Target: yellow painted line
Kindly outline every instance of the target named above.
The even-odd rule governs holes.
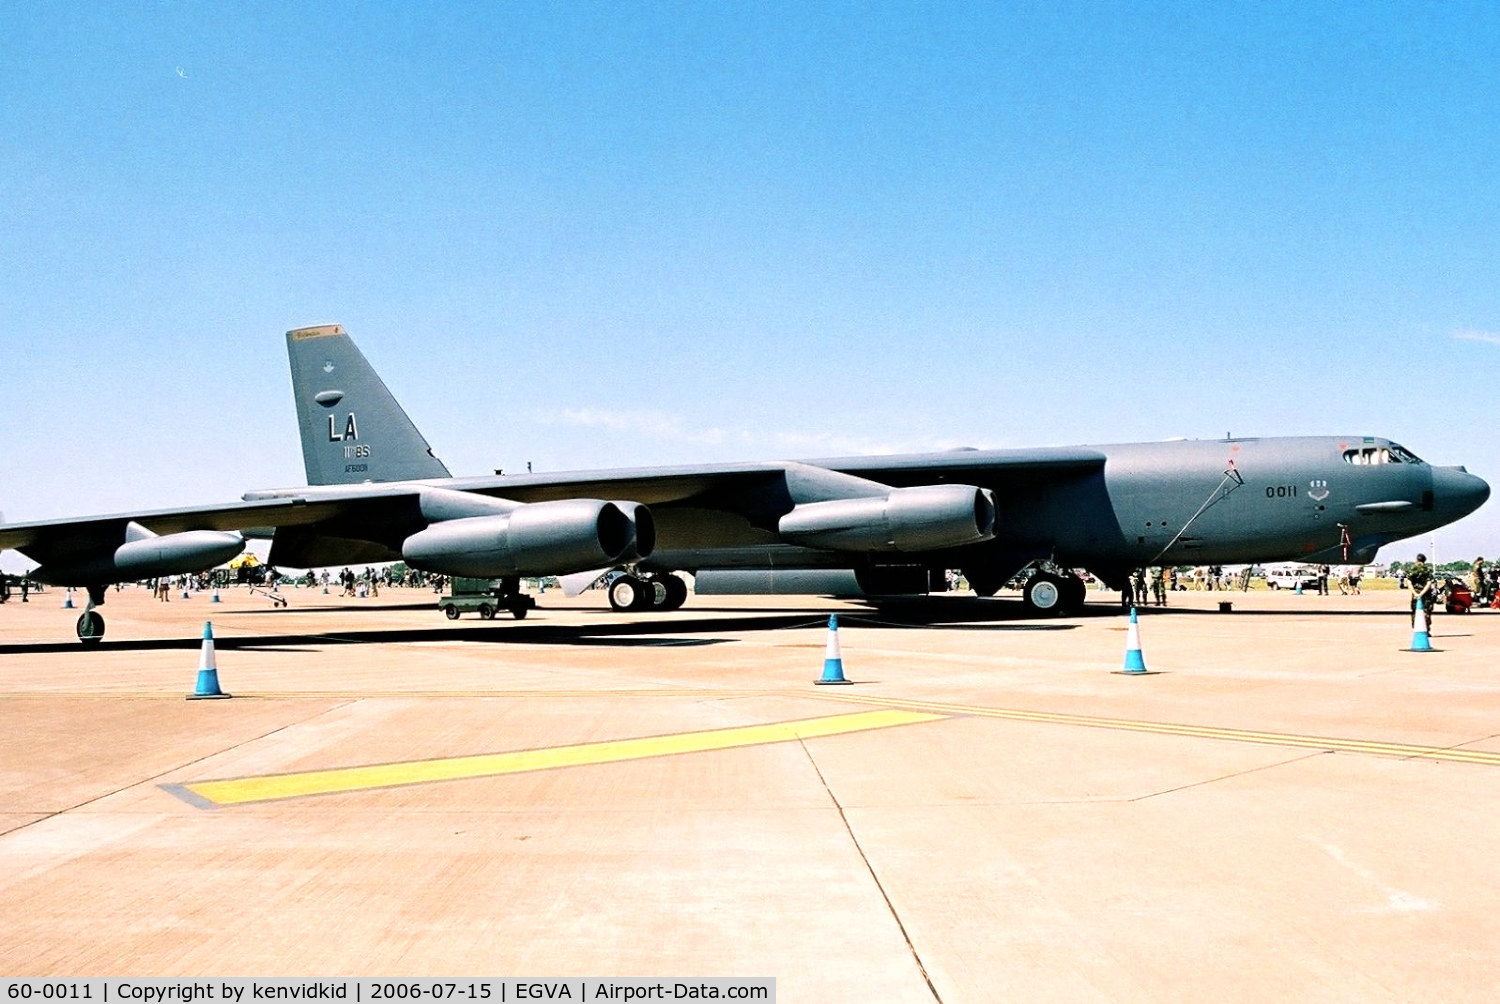
[[[1500,766],[1500,752],[1493,752],[1390,742],[1363,740],[1108,718],[1068,714],[992,708],[936,702],[846,695],[829,695],[826,699],[925,710],[946,715],[959,715],[1184,736],[1365,754],[1405,757]]]
[[[199,799],[220,806],[304,796],[337,793],[639,759],[676,754],[784,742],[944,719],[947,715],[889,708],[881,710],[778,723],[531,750],[334,769],[299,773],[196,782],[180,786]]]

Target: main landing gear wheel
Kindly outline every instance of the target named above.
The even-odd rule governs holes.
[[[86,645],[98,644],[105,635],[105,622],[103,616],[92,610],[86,610],[77,620],[76,630],[79,641]]]
[[[653,587],[654,599],[652,609],[656,611],[671,611],[681,608],[688,597],[688,588],[686,582],[676,574],[651,575],[647,585]]]
[[[984,569],[970,569],[964,568],[962,572],[970,587],[978,597],[992,597],[1004,584],[995,573]]]
[[[615,579],[608,588],[608,597],[612,609],[618,612],[650,609],[654,604],[656,591],[655,586],[633,575],[622,575]]]
[[[1028,611],[1035,615],[1046,616],[1054,616],[1061,613],[1065,604],[1065,583],[1061,577],[1045,572],[1039,572],[1028,579],[1023,589],[1023,598]]]
[[[1063,579],[1064,607],[1069,614],[1076,614],[1082,611],[1087,599],[1087,584],[1081,577],[1074,575],[1068,575]]]
[[[1023,598],[1029,612],[1036,616],[1076,615],[1081,611],[1086,600],[1087,586],[1082,578],[1072,574],[1057,574],[1043,571],[1033,575],[1023,588]]]

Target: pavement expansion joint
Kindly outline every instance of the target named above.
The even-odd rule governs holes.
[[[932,997],[941,1004],[942,1000],[904,922],[853,828],[846,813],[845,808],[830,785],[805,741],[799,740],[800,745],[830,801],[837,811],[840,820],[854,848],[886,906],[902,937],[918,971]]]

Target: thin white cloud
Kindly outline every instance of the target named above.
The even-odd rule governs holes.
[[[1471,329],[1463,329],[1454,333],[1453,337],[1458,340],[1479,342],[1500,345],[1500,333]]]

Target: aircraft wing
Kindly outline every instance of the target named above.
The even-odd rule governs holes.
[[[864,456],[792,462],[707,465],[574,472],[478,478],[459,478],[441,482],[444,487],[506,497],[525,502],[582,497],[623,498],[649,505],[686,501],[707,495],[722,498],[734,508],[729,496],[768,478],[780,478],[789,470],[846,474],[891,486],[949,482],[969,483],[1000,490],[1010,481],[1061,478],[1102,468],[1106,458],[1103,452],[1085,447],[1065,447],[990,451],[960,450],[921,454]]]
[[[199,531],[248,531],[250,535],[274,535],[272,561],[302,567],[399,559],[404,539],[451,514],[434,518],[423,509],[432,495],[481,497],[474,503],[507,506],[612,499],[666,509],[682,506],[731,514],[768,531],[791,509],[806,502],[873,496],[891,487],[958,483],[979,486],[1004,495],[1007,484],[1034,484],[1037,479],[1065,478],[1102,467],[1104,454],[1085,448],[999,451],[964,451],[898,456],[844,458],[819,461],[705,465],[466,478],[440,478],[392,483],[309,486],[247,493],[244,502],[0,525],[0,549],[16,549],[42,564],[65,563],[113,549],[129,537],[131,524],[161,536]]]
[[[22,523],[0,524],[0,550],[13,549],[25,552],[35,560],[44,561],[58,555],[89,551],[106,543],[118,544],[125,525],[135,523],[156,534],[170,534],[198,530],[234,531],[255,527],[267,527],[312,523],[335,516],[344,503],[336,501],[311,502],[300,498],[273,499],[174,509],[167,509]]]
[[[416,482],[280,489],[247,493],[245,502],[153,510],[0,525],[0,550],[52,549],[67,542],[86,549],[92,541],[117,538],[120,526],[132,521],[159,535],[199,530],[227,531],[312,525],[349,517],[356,520],[418,495],[424,486],[503,498],[525,503],[588,497],[624,499],[652,506],[700,499],[733,512],[756,507],[739,494],[783,478],[789,470],[844,473],[889,485],[960,480],[997,488],[1013,477],[1062,476],[1101,467],[1105,454],[1086,448],[999,451],[957,451],[934,454],[859,457],[803,462],[704,465],[444,479]]]

